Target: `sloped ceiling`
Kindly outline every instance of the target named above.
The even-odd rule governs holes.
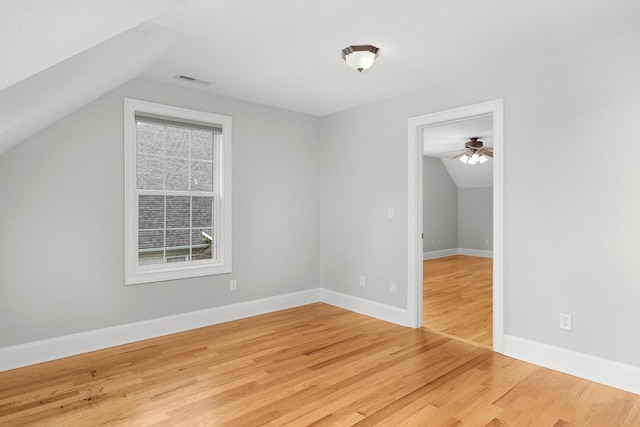
[[[7,0],[0,2],[0,153],[128,79],[141,76],[176,84],[175,74],[184,74],[213,83],[209,85],[191,85],[195,89],[315,115],[322,116],[483,71],[639,26],[640,2],[627,0],[541,0],[533,2],[459,0],[449,2],[432,0],[399,2],[390,0],[187,0]],[[360,74],[348,68],[341,59],[341,49],[354,44],[373,44],[381,48],[374,67]],[[137,59],[132,47],[140,49]],[[109,54],[96,56],[96,50]]]
[[[167,11],[185,0],[78,0],[5,0],[0,3],[0,79],[0,90],[12,85],[149,20]]]
[[[445,123],[428,127],[423,129],[423,151],[425,156],[440,158],[454,181],[459,188],[493,187],[493,160],[489,157],[487,162],[481,164],[469,165],[452,158],[464,151],[464,143],[474,136],[481,139],[485,147],[492,147],[493,141],[492,115],[485,116]]]
[[[100,44],[80,53],[11,86],[0,92],[0,153],[1,153],[102,95],[126,82],[141,72],[155,60],[164,49],[176,40],[177,34],[173,31],[151,23],[144,23]]]
[[[25,0],[1,3],[0,16],[1,47],[0,100],[0,154],[58,120],[138,75],[158,58],[160,54],[181,36],[177,32],[146,21],[170,7],[182,2],[178,0],[144,1],[39,1]]]

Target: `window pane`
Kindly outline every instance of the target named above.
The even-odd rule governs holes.
[[[178,128],[170,126],[166,128],[167,137],[166,142],[166,157],[176,157],[186,159],[189,157],[189,130],[184,128]]]
[[[170,229],[175,228],[190,228],[190,196],[166,196],[166,228]]]
[[[209,161],[213,160],[213,133],[209,131],[200,130],[196,129],[191,129],[191,159],[209,160]]]
[[[190,233],[189,229],[170,229],[166,231],[166,247],[171,248],[186,249],[189,253],[190,237]]]
[[[213,229],[209,228],[205,228],[201,229],[192,229],[192,238],[193,252],[192,259],[196,260],[199,259],[213,259],[212,252],[214,248],[212,244],[211,238],[213,237]]]
[[[166,263],[179,262],[185,262],[190,260],[190,229],[168,229],[166,232],[166,243],[167,247],[166,252]]]
[[[139,252],[138,265],[156,264],[160,264],[164,262],[163,251],[159,250],[159,251],[144,251]]]
[[[137,122],[137,148],[139,154],[148,154],[161,156],[164,155],[164,143],[166,136],[164,126],[151,123]]]
[[[163,177],[163,159],[160,157],[144,155],[137,155],[137,188],[141,189],[162,190],[164,182]]]
[[[139,264],[146,264],[180,262],[186,262],[192,260],[211,259],[215,257],[215,248],[212,244],[213,228],[213,212],[214,198],[203,196],[179,196],[139,195]]]
[[[212,227],[213,221],[213,197],[193,197],[192,227],[195,228],[208,227]]]
[[[174,190],[189,191],[189,179],[188,160],[174,159],[167,158],[165,162],[166,171],[165,180],[165,189],[170,190]]]
[[[164,244],[164,230],[145,230],[143,231],[139,231],[138,236],[138,250],[154,249],[158,249],[162,251]]]
[[[167,249],[166,256],[166,263],[185,262],[190,260],[189,248],[185,249]]]
[[[213,191],[213,162],[198,161],[192,160],[191,163],[191,190],[196,191]]]
[[[148,195],[139,195],[139,229],[164,229],[164,196]]]

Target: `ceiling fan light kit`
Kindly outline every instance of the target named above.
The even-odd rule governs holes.
[[[350,68],[360,72],[369,68],[372,66],[379,50],[378,48],[372,45],[358,45],[356,46],[350,46],[342,50],[342,57]]]
[[[458,158],[462,163],[472,165],[485,163],[488,159],[487,157],[493,157],[492,147],[484,147],[482,142],[476,137],[472,137],[469,141],[465,143],[465,147],[466,151],[453,158]]]
[[[460,161],[466,164],[472,165],[480,163],[481,164],[487,161],[487,157],[481,154],[475,153],[474,153],[469,156],[468,154],[464,154],[461,158],[460,156]]]

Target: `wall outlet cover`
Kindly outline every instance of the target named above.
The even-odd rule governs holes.
[[[560,314],[560,328],[566,330],[572,330],[572,318],[571,314],[561,313]]]

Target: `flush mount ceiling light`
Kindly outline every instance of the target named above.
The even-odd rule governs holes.
[[[379,49],[372,45],[360,45],[356,46],[350,46],[342,50],[342,56],[349,67],[360,72],[371,67],[377,55]]]

